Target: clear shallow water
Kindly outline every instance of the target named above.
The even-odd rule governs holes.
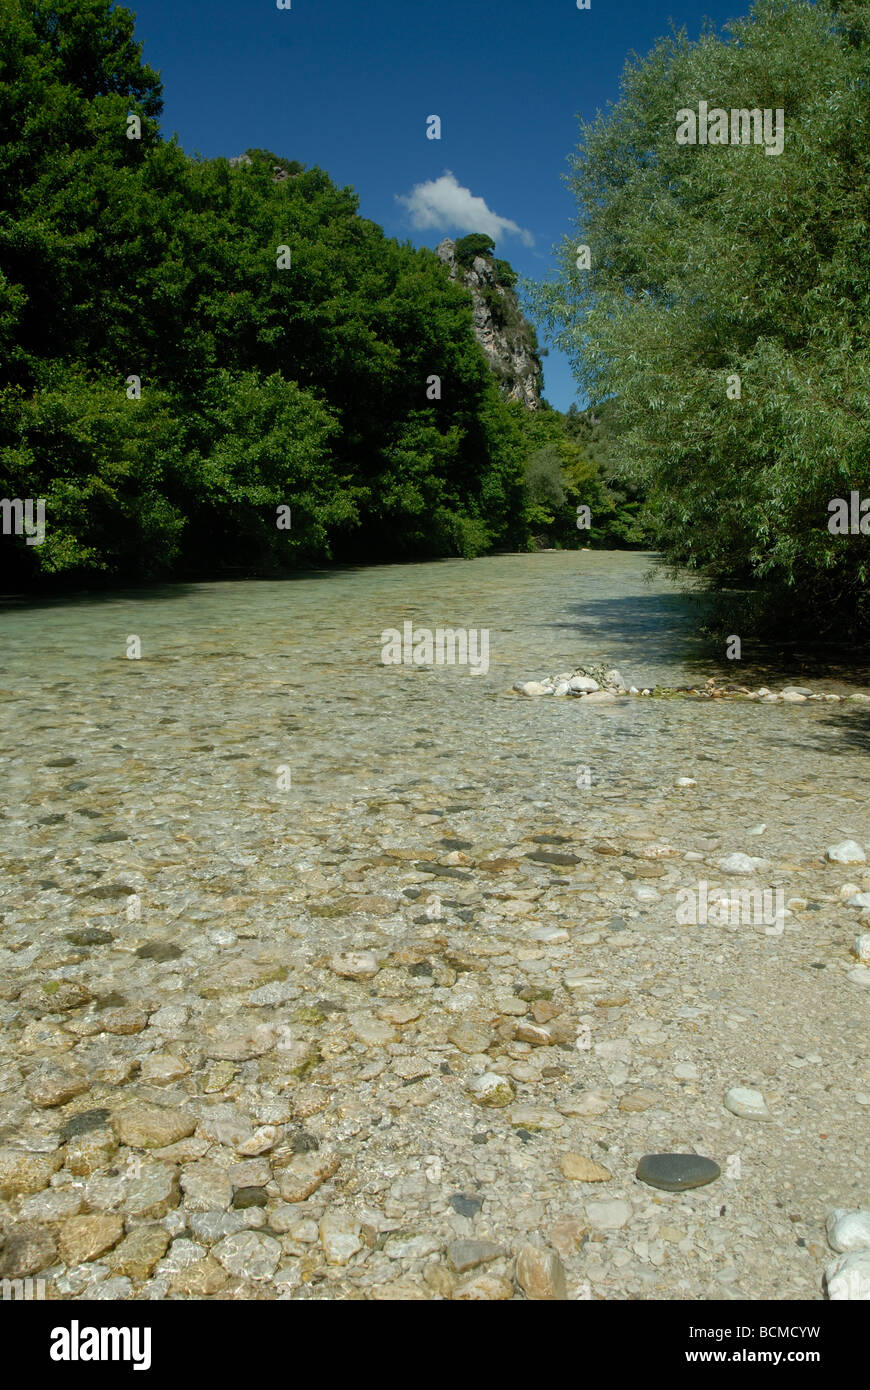
[[[734,1279],[744,1297],[817,1297],[824,1259],[823,1216],[834,1206],[866,1205],[866,990],[846,979],[858,914],[843,909],[840,886],[865,869],[823,864],[825,847],[847,837],[870,844],[867,792],[868,706],[629,699],[610,705],[514,695],[513,682],[606,659],[639,683],[688,684],[715,672],[694,637],[700,606],[659,578],[647,585],[648,556],[592,553],[519,556],[315,574],[290,581],[207,584],[52,603],[11,603],[0,619],[0,1026],[0,1136],[42,1151],[57,1144],[58,1110],[30,1104],[22,1084],[46,1035],[30,1026],[48,977],[86,987],[94,1005],[71,1011],[72,1056],[92,1083],[75,1107],[113,1107],[132,1093],[207,1118],[218,1098],[251,1125],[295,1118],[297,1088],[336,1103],[308,1121],[329,1144],[347,1141],[357,1189],[377,1204],[400,1172],[416,1182],[424,1155],[443,1154],[446,1191],[480,1191],[487,1205],[480,1230],[514,1246],[578,1205],[558,1173],[557,1150],[603,1142],[614,1178],[606,1193],[634,1204],[629,1240],[655,1238],[662,1210],[637,1191],[635,1164],[644,1151],[742,1155],[745,1181],[679,1197],[692,1250],[626,1266],[622,1235],[568,1259],[569,1272],[611,1295],[718,1298]],[[610,1109],[524,1143],[501,1112],[487,1112],[488,1143],[470,1141],[482,1117],[465,1092],[465,1068],[485,1064],[453,1048],[448,1030],[466,1016],[514,1033],[517,984],[543,988],[573,1028],[582,1010],[608,1054],[514,1043],[487,1053],[515,1082],[519,1101],[542,1106],[591,1085],[608,1087]],[[782,937],[759,925],[679,927],[676,889],[723,881],[718,858],[737,849],[768,861],[761,879],[798,899]],[[489,628],[489,673],[382,665],[381,631],[410,619],[418,626]],[[287,1073],[298,1053],[256,1054],[213,1087],[215,1040],[266,1019],[292,1027],[293,1048],[321,1050],[310,1089]],[[355,1042],[353,1019],[396,999],[421,1006],[388,1049]],[[721,1097],[732,1084],[763,1085],[777,1123],[735,1130]],[[335,949],[374,948],[384,963],[374,982],[340,979],[326,964]],[[445,1241],[458,1233],[442,1191],[433,1187],[435,1207],[418,1217],[410,1199],[388,1209]],[[178,1084],[145,1086],[137,1075],[168,1044],[186,1060]],[[290,985],[286,1003],[264,1010],[249,992],[279,980]],[[424,1095],[398,1070],[410,1052],[426,1054]],[[440,943],[469,953],[473,970],[447,971]],[[623,1107],[624,1092],[655,1084],[653,1108]],[[568,995],[566,969],[591,972],[592,994]],[[368,1282],[391,1281],[391,1261],[373,1252]],[[653,840],[673,846],[663,864],[642,855]],[[677,1080],[676,1062],[695,1064],[698,1081]],[[421,936],[432,974],[415,975]],[[141,638],[142,660],[126,659],[129,635]],[[592,787],[576,787],[578,764],[590,768]],[[290,768],[291,788],[278,789],[279,767]]]
[[[223,851],[241,850],[251,829],[245,816],[298,826],[313,809],[359,813],[366,797],[409,788],[464,789],[471,814],[548,811],[567,821],[609,819],[618,808],[651,811],[664,798],[671,803],[675,777],[703,773],[692,811],[712,813],[719,833],[758,821],[769,798],[802,799],[802,815],[866,831],[866,757],[870,742],[870,716],[858,706],[761,706],[744,702],[633,701],[597,708],[575,700],[527,699],[511,694],[512,682],[604,659],[639,684],[678,685],[701,680],[716,669],[695,636],[704,600],[683,594],[660,575],[649,581],[651,556],[615,552],[561,552],[314,573],[283,582],[207,583],[60,601],[11,603],[2,616],[2,752],[8,826],[50,854],[75,845],[89,807],[102,812],[100,829],[130,834],[129,850],[161,806],[214,828]],[[381,664],[381,632],[411,619],[416,626],[489,629],[490,670],[477,676],[460,667],[420,668]],[[752,680],[745,666],[722,661],[719,678]],[[141,638],[142,660],[126,658],[127,637]],[[576,768],[589,766],[593,788],[577,789]],[[290,768],[291,790],[277,791],[278,767]],[[31,822],[60,812],[67,820],[45,828]],[[64,754],[78,760],[65,769],[45,766]]]

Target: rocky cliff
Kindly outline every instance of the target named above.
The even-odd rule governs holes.
[[[464,286],[470,293],[473,304],[474,331],[506,398],[516,400],[532,411],[540,405],[541,368],[534,329],[523,316],[513,286],[515,277],[506,262],[497,260],[490,255],[475,255],[469,262],[457,257],[457,245],[461,249],[463,243],[444,238],[435,252],[448,268],[449,278]]]

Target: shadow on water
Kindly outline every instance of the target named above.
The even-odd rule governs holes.
[[[856,753],[870,755],[870,706],[855,708],[836,706],[831,712],[800,728],[799,737],[783,737],[781,728],[774,734],[761,740],[781,750],[790,747],[803,751],[812,750],[827,756],[852,756]]]
[[[631,592],[621,596],[594,598],[567,607],[576,619],[540,623],[545,628],[570,633],[574,649],[580,644],[587,653],[595,652],[602,658],[608,658],[607,641],[633,646],[632,661],[639,664],[645,659],[678,662],[681,668],[700,681],[715,675],[723,684],[779,686],[804,680],[815,680],[862,688],[870,684],[870,653],[847,642],[764,642],[741,638],[741,659],[729,660],[724,652],[724,641],[715,641],[701,631],[717,598],[713,594],[685,592],[640,594]]]
[[[569,605],[568,612],[578,615],[575,621],[559,621],[541,624],[551,629],[567,631],[582,639],[613,640],[638,642],[638,657],[653,643],[656,656],[674,655],[686,660],[694,650],[707,646],[696,632],[704,616],[703,601],[692,595],[678,594],[644,594],[630,593],[623,596],[585,600],[581,605]]]
[[[370,567],[350,565],[337,566],[295,571],[291,574],[269,575],[257,575],[241,570],[237,573],[225,572],[218,575],[203,575],[184,580],[152,583],[126,587],[58,592],[0,593],[0,614],[62,608],[66,606],[81,605],[96,607],[109,604],[163,601],[195,597],[205,589],[217,585],[293,583],[297,581],[330,579],[339,573],[356,572]]]

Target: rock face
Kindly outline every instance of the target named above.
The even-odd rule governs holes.
[[[475,336],[483,349],[492,370],[499,380],[504,398],[518,401],[531,410],[537,409],[540,403],[541,363],[536,354],[533,332],[520,311],[516,295],[511,287],[501,284],[496,264],[491,257],[476,256],[467,271],[456,259],[454,242],[446,237],[436,249],[436,253],[449,269],[449,278],[465,287],[471,293]],[[504,303],[493,312],[498,299]]]

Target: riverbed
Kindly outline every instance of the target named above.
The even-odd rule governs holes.
[[[588,550],[315,572],[284,581],[205,583],[47,601],[11,600],[2,611],[3,828],[0,891],[3,1051],[0,1066],[0,1142],[7,1157],[5,1270],[45,1276],[53,1297],[523,1298],[515,1257],[527,1243],[544,1250],[571,1298],[820,1298],[829,1250],[823,1228],[831,1207],[870,1207],[866,1141],[870,1111],[869,989],[854,981],[851,945],[864,920],[840,890],[870,888],[867,865],[826,863],[826,848],[850,839],[870,847],[867,783],[870,705],[625,699],[611,705],[517,696],[513,683],[604,661],[639,686],[772,678],[770,661],[715,662],[696,636],[706,603],[652,571],[653,556]],[[676,894],[703,881],[711,890],[772,887],[792,904],[779,932],[762,923],[679,925]],[[489,667],[384,665],[382,632],[414,628],[488,631]],[[670,1150],[711,1155],[723,1171],[713,1185],[667,1194],[635,1180],[640,1156]],[[762,1121],[735,1116],[722,1103],[733,1086],[760,1088],[769,1113]],[[585,1182],[564,1176],[566,1153],[593,1159],[608,1175]],[[810,689],[867,691],[838,673],[801,679]],[[718,866],[732,852],[756,857],[756,871],[738,879]],[[474,1091],[487,1074],[505,1082],[496,1105]],[[476,1241],[481,1259],[463,1266],[455,1242]]]

